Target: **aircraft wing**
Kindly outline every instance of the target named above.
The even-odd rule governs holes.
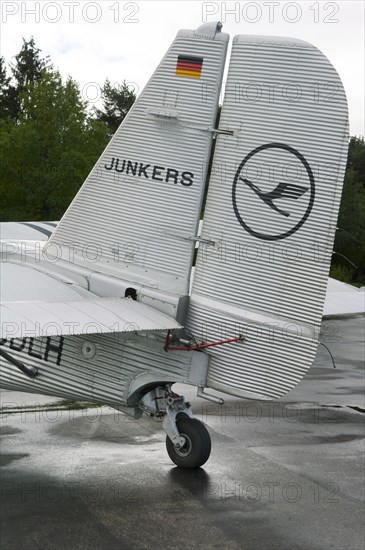
[[[50,336],[124,332],[181,328],[175,319],[145,304],[126,298],[122,294],[112,297],[101,297],[87,290],[86,278],[79,276],[79,285],[63,275],[55,276],[39,270],[35,257],[33,264],[24,265],[20,261],[12,263],[6,255],[0,266],[1,283],[0,292],[0,302],[1,338],[5,339]]]
[[[1,320],[1,339],[85,334],[144,331],[149,330],[163,330],[181,328],[180,324],[172,318],[144,304],[134,301],[129,298],[97,298],[63,302],[50,302],[32,301],[10,302],[1,304],[0,314]]]
[[[58,222],[47,221],[43,222],[35,221],[29,222],[4,222],[0,223],[0,240],[13,242],[16,241],[47,241],[56,227]]]

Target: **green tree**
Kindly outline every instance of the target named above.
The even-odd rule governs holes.
[[[332,264],[331,275],[336,276],[348,282],[354,281],[364,285],[365,281],[365,147],[364,138],[355,136],[350,139],[347,165],[342,196],[338,222],[338,229],[336,236],[334,250],[339,254],[334,254]],[[356,268],[352,266],[344,257],[344,256],[357,266]]]
[[[25,89],[27,85],[41,80],[42,76],[42,72],[46,69],[51,69],[51,65],[49,56],[43,57],[40,55],[41,51],[35,44],[34,38],[32,36],[28,42],[23,37],[23,44],[21,50],[15,57],[16,63],[11,65],[12,73],[18,88],[21,91]]]
[[[2,56],[0,59],[0,120],[8,117],[12,118],[16,118],[18,110],[17,91],[15,87],[11,83],[11,77],[8,76],[4,58]]]
[[[86,103],[82,100],[77,83],[70,79],[64,84],[59,73],[48,69],[42,69],[40,77],[33,81],[28,81],[23,92],[19,95],[22,107],[18,120],[4,119],[0,121],[0,160],[2,167],[1,193],[3,206],[1,215],[2,221],[59,219],[83,182],[108,140],[108,130],[106,125],[93,119],[88,113]]]
[[[348,155],[347,170],[351,169],[354,171],[356,179],[361,183],[365,190],[365,146],[364,137],[358,136],[354,136],[350,138]]]
[[[35,44],[34,38],[32,37],[27,42],[23,37],[23,44],[20,51],[15,57],[15,63],[10,64],[11,73],[11,77],[7,76],[5,61],[1,57],[0,72],[0,118],[9,117],[18,120],[22,107],[21,100],[28,85],[39,81],[42,77],[42,71],[51,69],[51,65],[49,56],[41,57],[41,51]]]
[[[108,126],[111,135],[114,134],[123,120],[136,99],[136,96],[134,92],[124,80],[121,86],[112,86],[109,79],[106,79],[102,91],[103,108],[100,110],[96,108],[94,109],[94,113],[97,120],[105,122]]]

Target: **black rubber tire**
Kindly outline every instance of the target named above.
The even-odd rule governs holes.
[[[178,451],[168,436],[166,438],[166,447],[170,458],[178,467],[185,468],[197,468],[203,465],[209,458],[211,450],[211,441],[210,436],[203,423],[196,419],[188,417],[180,417],[176,423],[179,433],[183,436],[187,437],[187,444]]]

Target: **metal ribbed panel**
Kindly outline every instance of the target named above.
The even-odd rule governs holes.
[[[14,352],[9,347],[9,342],[1,348],[12,354],[15,358],[39,369],[38,376],[32,381],[0,357],[1,373],[1,387],[42,394],[74,399],[92,400],[108,404],[126,404],[127,392],[130,382],[139,374],[152,371],[157,378],[160,374],[162,383],[167,380],[184,382],[188,381],[192,357],[191,353],[166,353],[163,349],[163,342],[154,342],[140,336],[115,333],[111,334],[93,335],[90,341],[85,336],[64,337],[62,344],[62,352],[59,358],[60,337],[51,337],[52,347],[46,362],[44,359],[47,342],[45,338],[34,340],[32,350],[33,355],[29,355],[29,340],[27,340],[22,351]],[[95,356],[87,359],[83,356],[82,349],[85,344],[95,346]],[[21,340],[15,340],[13,344],[19,348],[22,344]],[[39,354],[42,358],[36,358],[33,354]]]
[[[228,39],[228,35],[219,32],[214,39],[204,38],[189,31],[179,34],[71,205],[50,240],[51,245],[60,245],[67,257],[67,243],[73,243],[76,263],[136,282],[140,276],[145,281],[146,274],[157,288],[183,293],[187,293],[194,243],[185,239],[196,234],[212,135],[207,129],[214,125]],[[176,63],[180,54],[203,58],[201,78],[176,77]],[[85,252],[91,245],[98,250],[99,257],[94,261],[89,261]],[[192,185],[181,176],[185,171],[193,174]],[[133,175],[134,163],[138,163],[138,173]],[[141,165],[148,166],[145,173],[139,171]],[[158,167],[156,174],[152,177],[154,167]],[[133,165],[133,169],[127,165],[128,159]]]
[[[215,302],[202,303],[197,296],[190,301],[189,316],[189,328],[197,339],[210,342],[243,336],[245,341],[211,348],[207,352],[210,356],[207,386],[224,391],[233,395],[256,398],[277,398],[287,392],[298,383],[314,358],[317,348],[315,327],[307,327],[277,318],[268,318],[257,320],[252,312],[241,312],[241,316],[235,316],[224,310],[226,305]]]
[[[24,263],[12,263],[6,260],[6,255],[5,253],[0,264],[0,296],[1,302],[24,301],[28,301],[57,302],[63,302],[92,297],[93,295],[75,284],[71,286],[64,283]],[[41,267],[39,263],[34,267],[42,268],[44,264]]]
[[[22,338],[30,335],[34,337],[60,335],[131,332],[149,330],[164,330],[182,327],[174,319],[144,304],[136,302],[129,298],[122,299],[114,298],[88,298],[87,300],[69,301],[64,303],[60,302],[9,302],[0,306],[1,324],[1,338]]]
[[[258,394],[269,397],[278,397],[295,385],[311,365],[317,337],[315,327],[320,324],[347,154],[348,134],[346,98],[340,79],[328,60],[313,46],[297,40],[238,36],[234,42],[220,124],[220,128],[233,130],[233,136],[222,135],[218,137],[203,227],[202,238],[215,242],[214,246],[200,245],[195,273],[188,324],[191,329],[199,334],[204,324],[205,340],[218,340],[215,325],[224,323],[229,328],[227,337],[237,336],[236,324],[251,325],[256,314],[261,313],[262,338],[256,341],[249,332],[245,343],[212,349],[208,385],[240,395]],[[286,340],[279,331],[271,342],[269,327],[279,322],[289,323],[294,321],[302,335],[297,341]],[[230,312],[230,304],[238,309],[233,317]]]

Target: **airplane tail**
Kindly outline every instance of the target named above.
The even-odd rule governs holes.
[[[209,343],[229,340],[233,343],[206,348],[210,358],[206,386],[242,397],[270,399],[279,397],[294,387],[308,370],[316,352],[348,149],[348,118],[345,92],[337,73],[324,55],[312,45],[296,39],[237,35],[234,40],[212,169],[202,232],[186,326],[196,339]],[[180,31],[156,71],[92,171],[47,244],[46,251],[82,266],[154,289],[163,302],[167,293],[187,294],[202,199],[228,39],[220,30],[220,25],[209,23],[194,31]]]
[[[312,45],[296,39],[254,36],[236,36],[234,40],[219,128],[232,133],[218,134],[209,187],[202,234],[203,241],[213,243],[199,248],[189,309],[188,327],[197,339],[212,342],[243,336],[243,342],[210,348],[209,387],[243,397],[274,399],[284,394],[297,384],[312,363],[316,350],[334,238],[348,148],[348,118],[345,92],[338,75],[326,57]]]
[[[229,35],[222,33],[220,23],[207,23],[195,31],[187,30],[179,31],[174,41],[149,81],[99,159],[46,245],[45,253],[103,273],[166,291],[187,294],[206,175]]]

